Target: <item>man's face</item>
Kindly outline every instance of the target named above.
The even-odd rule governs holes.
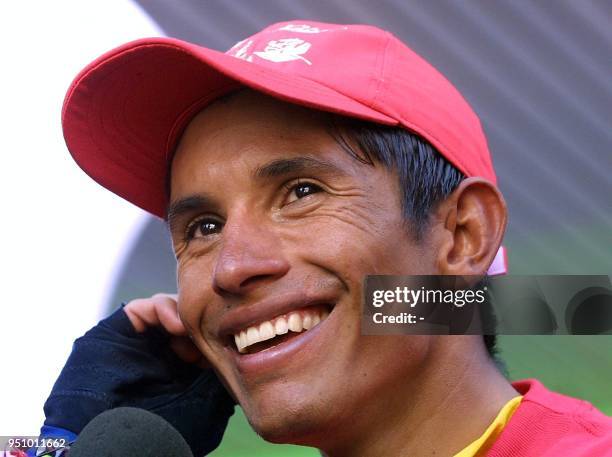
[[[402,216],[397,177],[381,166],[364,165],[345,152],[329,134],[325,115],[245,90],[209,106],[192,121],[182,139],[173,162],[171,181],[171,202],[175,210],[169,219],[178,264],[179,314],[201,350],[239,402],[256,431],[268,440],[316,445],[335,430],[339,437],[359,416],[389,412],[400,394],[418,377],[426,361],[431,337],[360,336],[360,310],[363,278],[369,274],[435,274],[433,248],[425,242],[416,243],[409,234]],[[235,334],[241,346],[269,336],[271,331],[281,334],[238,351]],[[310,330],[284,332],[286,326]]]

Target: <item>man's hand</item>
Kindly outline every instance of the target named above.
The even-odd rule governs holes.
[[[150,298],[134,300],[99,323],[74,343],[73,350],[44,406],[46,418],[45,425],[65,429],[78,434],[89,421],[105,410],[121,406],[139,407],[160,415],[174,426],[184,437],[197,457],[204,455],[217,447],[234,408],[234,402],[190,339],[177,314],[176,298],[172,295],[158,294]]]
[[[188,363],[196,364],[202,368],[209,368],[210,366],[202,354],[195,346],[189,337],[187,331],[178,315],[177,306],[177,296],[173,294],[158,293],[149,298],[131,300],[124,308],[124,310],[137,333],[142,333],[151,327],[162,327],[170,336],[169,345],[179,357],[184,361]]]

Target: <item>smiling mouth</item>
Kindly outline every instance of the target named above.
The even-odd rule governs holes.
[[[308,331],[318,325],[329,316],[330,312],[331,306],[319,305],[304,308],[287,313],[248,327],[235,334],[234,337],[235,346],[238,352],[242,354],[250,354],[263,351],[269,349],[297,336]]]

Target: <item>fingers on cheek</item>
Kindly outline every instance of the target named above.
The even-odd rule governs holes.
[[[144,323],[148,326],[156,326],[160,324],[157,309],[157,301],[153,298],[149,299],[138,299],[133,302],[134,304],[133,310]]]
[[[165,300],[158,305],[157,310],[158,318],[163,327],[171,334],[184,336],[187,335],[187,331],[178,315],[177,304],[174,300]]]
[[[135,299],[128,303],[124,309],[125,312],[132,324],[136,331],[140,333],[145,331],[149,324],[150,317],[149,312],[146,301],[142,299]]]

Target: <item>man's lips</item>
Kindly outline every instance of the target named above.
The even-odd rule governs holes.
[[[280,376],[288,370],[296,374],[310,367],[316,370],[321,367],[321,361],[326,359],[329,350],[333,345],[341,329],[342,320],[337,311],[342,305],[338,303],[334,303],[328,316],[310,329],[299,332],[291,332],[250,346],[243,353],[239,353],[234,343],[226,345],[223,352],[246,383],[256,379],[262,380],[261,376]],[[300,312],[317,309],[329,309],[319,306],[300,309]],[[297,372],[295,367],[301,367]]]
[[[307,331],[316,326],[322,321],[326,319],[330,312],[327,306],[316,305],[291,311],[291,312],[249,327],[234,335],[235,342],[238,352],[242,353],[262,350],[278,344],[302,332]]]
[[[236,306],[225,313],[220,320],[218,334],[219,338],[227,344],[235,347],[234,342],[235,335],[238,335],[249,328],[267,321],[271,321],[280,316],[289,314],[293,311],[308,309],[314,309],[330,311],[337,298],[331,294],[308,295],[302,291],[300,292],[291,292],[284,294],[275,296],[252,304]]]

